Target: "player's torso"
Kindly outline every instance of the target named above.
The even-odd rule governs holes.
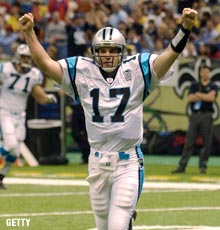
[[[94,143],[96,148],[100,149],[104,142],[108,149],[114,149],[123,148],[123,145],[130,145],[127,142],[131,143],[132,145],[138,142],[142,134],[142,112],[144,89],[145,86],[143,76],[137,58],[139,56],[133,56],[120,66],[115,77],[114,81],[104,79],[104,78],[99,69],[96,65],[92,64],[89,61],[85,61],[78,63],[81,68],[77,68],[75,83],[79,94],[80,100],[84,108],[86,118],[86,122],[90,143]],[[119,143],[120,140],[124,141],[124,143]],[[95,143],[97,141],[101,143]]]
[[[12,110],[24,110],[26,107],[26,102],[29,95],[32,90],[33,86],[35,85],[38,80],[39,76],[39,74],[38,70],[34,68],[30,71],[26,73],[18,73],[11,62],[9,62],[4,64],[1,75],[2,87],[1,91],[0,106],[11,111]]]

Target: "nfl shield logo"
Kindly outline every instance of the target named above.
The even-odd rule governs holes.
[[[126,81],[130,81],[132,77],[132,74],[131,70],[126,70],[124,73],[125,79]]]

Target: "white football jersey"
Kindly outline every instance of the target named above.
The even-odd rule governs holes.
[[[76,100],[80,101],[84,109],[89,142],[91,147],[99,151],[122,151],[138,145],[142,142],[143,134],[143,104],[144,100],[154,88],[158,86],[159,83],[157,77],[154,72],[152,66],[153,61],[157,56],[146,53],[131,56],[128,56],[122,63],[118,69],[114,81],[110,79],[105,80],[100,70],[95,64],[93,59],[82,57],[72,57],[65,59],[59,60],[64,72],[64,75],[62,85],[63,90],[65,91]]]
[[[28,72],[22,74],[18,73],[14,66],[11,62],[7,62],[5,63],[0,63],[0,80],[2,85],[1,89],[0,102],[0,107],[13,113],[21,113],[25,111],[26,109],[26,105],[28,97],[32,90],[34,86],[42,83],[43,79],[42,73],[36,68],[34,67]]]

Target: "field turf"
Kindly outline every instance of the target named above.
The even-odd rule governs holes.
[[[89,199],[87,182],[85,180],[87,173],[87,165],[80,165],[80,154],[67,154],[70,161],[69,165],[31,167],[27,166],[19,167],[14,167],[6,181],[7,190],[0,190],[0,230],[95,230],[95,225],[93,215]],[[197,229],[201,230],[206,229],[220,229],[220,168],[219,170],[220,161],[219,157],[211,157],[207,174],[199,174],[197,166],[198,157],[192,157],[192,158],[185,174],[178,175],[174,175],[169,172],[175,168],[179,158],[174,156],[145,156],[145,182],[142,195],[137,206],[138,217],[134,225],[134,230],[163,229]],[[27,227],[26,219],[30,220]]]

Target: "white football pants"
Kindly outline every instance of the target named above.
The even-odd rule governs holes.
[[[26,133],[25,120],[26,113],[24,112],[20,114],[14,114],[6,110],[2,109],[0,111],[0,117],[1,129],[3,141],[3,146],[5,150],[9,152],[13,155],[17,157],[19,155],[20,143],[24,141]]]
[[[93,211],[94,211],[96,226],[98,230],[127,230],[132,215],[135,209],[143,186],[144,176],[143,155],[139,146],[122,152],[100,153],[92,149],[89,158],[89,175],[87,179],[90,184],[90,197]]]

